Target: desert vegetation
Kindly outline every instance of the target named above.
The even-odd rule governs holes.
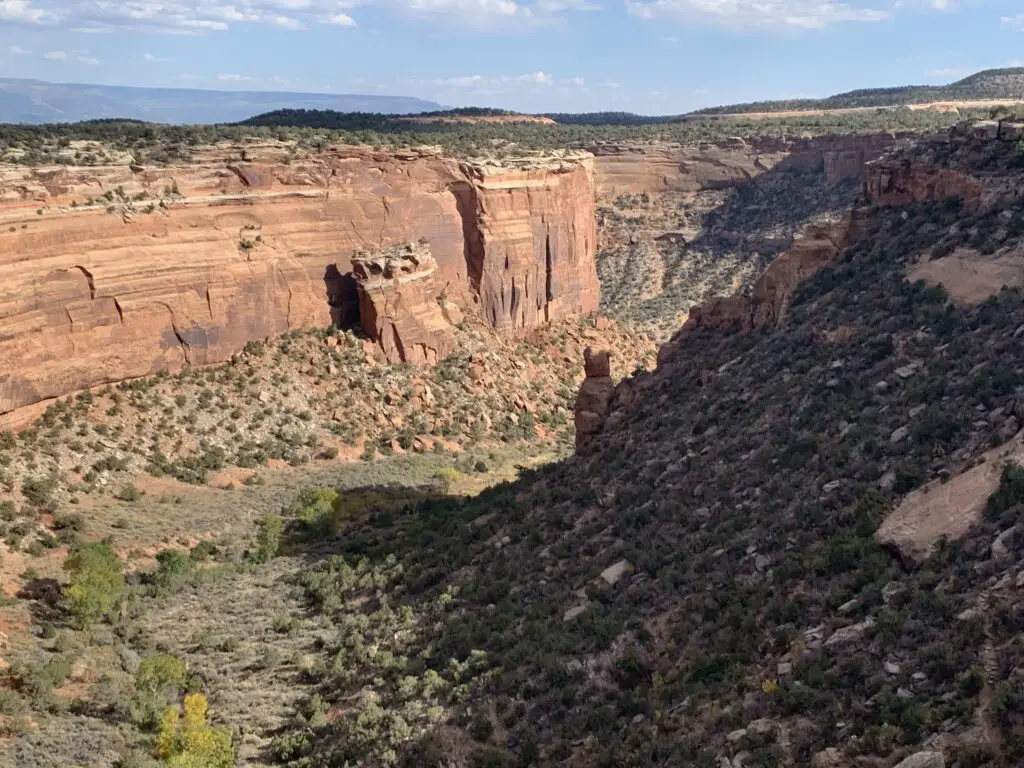
[[[369,462],[396,454],[439,456],[460,454],[484,446],[529,446],[537,454],[564,455],[573,442],[572,410],[584,345],[606,342],[618,350],[619,376],[653,365],[653,345],[639,333],[618,331],[609,323],[598,332],[592,319],[557,323],[520,340],[502,339],[476,321],[466,321],[457,351],[436,368],[378,364],[355,332],[331,330],[292,333],[266,342],[252,342],[229,363],[129,381],[63,398],[49,407],[31,429],[0,435],[0,528],[9,549],[39,554],[69,541],[81,525],[81,509],[94,507],[97,498],[145,507],[147,487],[161,500],[173,504],[177,487],[210,485],[231,489],[259,483],[266,468],[316,466],[347,460]]]
[[[654,122],[638,125],[614,121],[610,123],[486,123],[482,124],[405,122],[385,116],[315,112],[302,113],[290,112],[260,116],[243,125],[173,126],[130,121],[102,120],[73,124],[34,126],[0,125],[0,162],[27,164],[97,165],[128,158],[135,163],[161,165],[188,161],[200,147],[227,143],[239,145],[277,141],[293,147],[296,153],[322,150],[334,144],[354,144],[395,149],[426,145],[437,146],[455,157],[496,157],[571,147],[586,147],[598,141],[693,142],[734,137],[813,135],[891,130],[925,133],[948,126],[964,116],[960,114],[883,111],[853,115],[831,115],[771,120],[731,121],[723,124],[712,120]]]
[[[920,103],[984,100],[1021,100],[1024,96],[1024,67],[1007,68],[984,70],[947,85],[905,86],[885,88],[860,89],[819,99],[798,99],[765,101],[726,105],[699,110],[694,114],[703,115],[730,114],[760,112],[778,112],[800,110],[820,110],[883,107],[892,107]]]

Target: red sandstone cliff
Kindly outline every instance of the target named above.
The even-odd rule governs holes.
[[[588,148],[595,156],[595,181],[598,198],[606,200],[625,194],[676,192],[690,193],[739,185],[783,162],[795,170],[823,170],[830,183],[865,180],[865,164],[880,157],[887,149],[905,142],[909,136],[887,133],[833,135],[813,138],[787,138],[759,137],[746,140],[738,138],[687,145],[640,145],[601,143]]]
[[[350,257],[356,248],[375,250],[425,237],[437,262],[436,283],[450,295],[478,301],[481,313],[497,328],[526,329],[565,315],[595,311],[598,302],[591,157],[584,155],[484,166],[460,163],[427,151],[382,152],[344,146],[289,162],[280,147],[203,149],[187,167],[143,168],[128,165],[87,168],[0,168],[0,414],[79,389],[170,369],[226,360],[248,341],[303,327],[324,326],[353,315],[358,304]]]

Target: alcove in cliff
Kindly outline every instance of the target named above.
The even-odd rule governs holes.
[[[350,330],[360,326],[359,296],[356,280],[351,272],[344,273],[339,270],[336,264],[330,264],[325,268],[324,280],[331,318],[333,325],[342,330]]]

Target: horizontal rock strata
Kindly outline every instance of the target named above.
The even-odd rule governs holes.
[[[356,249],[376,250],[425,238],[436,262],[435,282],[451,297],[473,300],[492,326],[518,332],[567,315],[594,312],[598,303],[591,157],[583,153],[497,165],[464,164],[430,151],[377,152],[366,148],[340,147],[292,160],[281,145],[198,149],[190,164],[157,168],[126,164],[100,167],[0,168],[0,418],[30,404],[103,383],[226,360],[250,341],[294,329],[344,323],[359,313],[350,257]]]

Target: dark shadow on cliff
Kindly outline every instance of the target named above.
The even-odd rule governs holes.
[[[360,326],[359,298],[357,286],[354,276],[350,273],[341,273],[336,264],[331,264],[326,267],[323,279],[325,285],[327,301],[330,307],[330,312],[333,325],[342,330],[348,330]]]
[[[478,203],[475,190],[469,182],[455,182],[448,187],[455,199],[457,208],[462,224],[464,257],[469,283],[474,292],[479,293],[483,266],[484,252],[481,234],[477,225],[479,218],[477,207]]]
[[[619,214],[613,225],[617,228],[616,239],[623,244],[598,254],[598,272],[602,288],[602,311],[617,319],[637,323],[665,339],[681,325],[689,308],[711,298],[745,292],[773,259],[793,246],[794,236],[814,222],[844,215],[855,201],[862,182],[853,178],[830,183],[823,160],[811,164],[806,156],[790,156],[745,183],[725,185],[685,204],[681,195],[670,194],[653,201],[653,217],[630,218],[630,213]],[[700,233],[687,243],[679,237],[666,237],[651,243],[651,238],[675,227],[700,229]]]
[[[691,246],[719,250],[755,250],[768,260],[792,245],[793,235],[809,223],[828,215],[842,215],[852,206],[862,185],[861,180],[845,179],[833,182],[828,179],[823,160],[810,167],[802,156],[789,156],[745,184],[736,186],[725,204],[707,215],[703,234],[692,242]]]

